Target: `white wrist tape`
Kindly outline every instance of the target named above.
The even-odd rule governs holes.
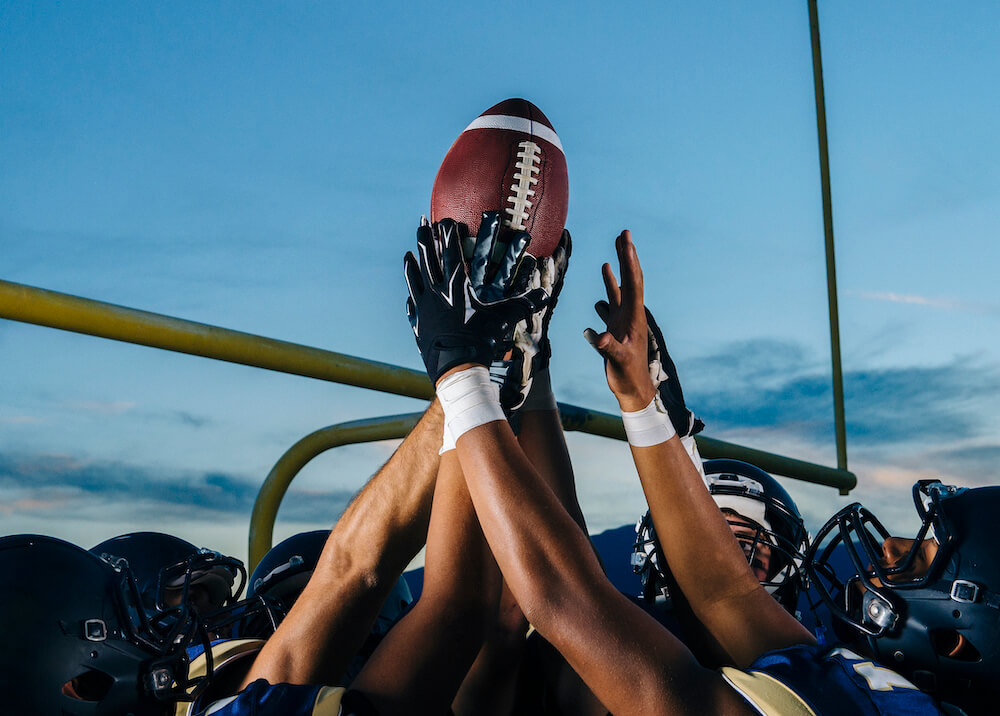
[[[447,422],[444,423],[443,433],[442,446],[439,450],[438,454],[441,455],[448,451],[456,449],[456,441],[449,429]]]
[[[658,392],[646,407],[638,411],[622,411],[622,419],[629,444],[636,447],[646,447],[655,445],[665,442],[677,433],[670,421]]]
[[[488,370],[481,366],[477,366],[452,374],[438,383],[437,394],[443,408],[445,425],[442,452],[450,449],[448,439],[452,448],[460,436],[472,429],[489,422],[506,419],[499,398],[499,387],[491,382]]]

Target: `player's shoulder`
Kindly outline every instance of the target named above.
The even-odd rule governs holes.
[[[723,668],[722,673],[727,682],[763,714],[801,714],[805,716],[852,713],[868,716],[905,716],[942,713],[932,698],[894,671],[844,648],[813,645],[799,645],[763,653],[747,669]]]

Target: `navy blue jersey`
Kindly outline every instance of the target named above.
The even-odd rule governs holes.
[[[178,702],[174,716],[338,716],[341,712],[341,699],[346,689],[311,685],[271,684],[261,678],[234,695],[210,688],[194,702]],[[211,647],[213,660],[213,684],[239,684],[265,642],[260,639],[233,639],[214,642]],[[189,674],[193,677],[203,676],[206,670],[206,662],[203,648],[199,645],[188,649],[190,661]]]
[[[254,682],[234,696],[217,700],[194,712],[198,716],[341,716],[341,700],[345,691],[344,687],[328,687],[304,685],[295,685],[283,683],[273,685],[262,679]]]
[[[721,671],[727,682],[764,716],[827,716],[850,714],[861,716],[911,716],[942,713],[932,698],[895,672],[842,647],[830,649],[822,646],[800,645],[765,653],[743,670],[725,666]]]

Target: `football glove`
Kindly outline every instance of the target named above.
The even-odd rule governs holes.
[[[417,230],[418,259],[408,251],[404,259],[404,274],[409,292],[406,309],[428,376],[435,385],[440,377],[453,367],[467,362],[488,366],[494,357],[511,339],[514,325],[546,303],[547,297],[542,289],[518,290],[516,262],[501,262],[500,270],[485,278],[478,290],[474,289],[461,253],[463,237],[456,222],[446,219],[432,226],[423,223]],[[519,246],[518,242],[512,240],[510,246]]]
[[[512,344],[509,357],[498,357],[490,367],[491,377],[501,385],[501,403],[508,412],[515,411],[523,405],[531,390],[534,377],[548,368],[551,352],[548,336],[548,327],[562,287],[572,249],[572,242],[569,232],[564,230],[559,244],[551,257],[537,259],[529,278],[527,289],[543,289],[549,297],[548,303],[515,326]]]

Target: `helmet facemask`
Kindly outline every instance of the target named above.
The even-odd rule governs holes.
[[[807,557],[807,569],[822,601],[834,618],[837,634],[906,677],[924,690],[971,713],[979,713],[984,702],[1000,698],[996,675],[1000,670],[1000,563],[995,544],[995,523],[1000,511],[1000,487],[969,489],[946,486],[935,480],[921,480],[913,486],[913,500],[921,524],[912,541],[891,536],[875,515],[856,502],[840,511],[821,529]]]

